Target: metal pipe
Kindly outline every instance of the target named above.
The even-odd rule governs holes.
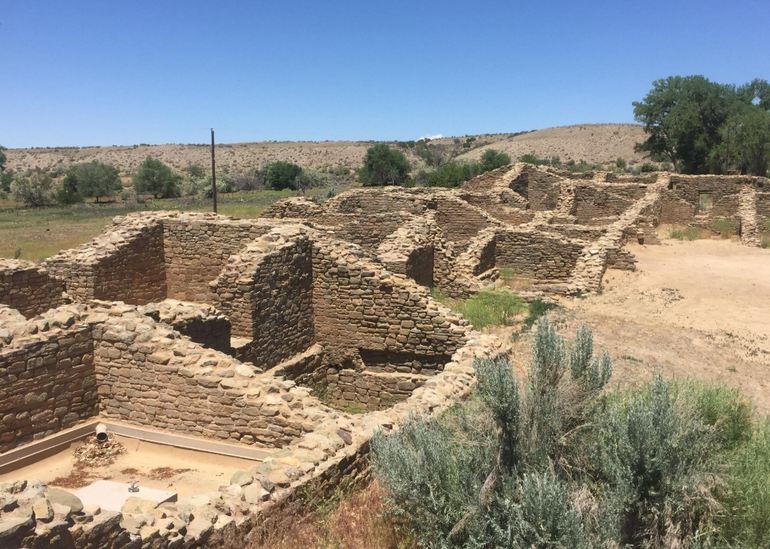
[[[95,437],[98,442],[102,443],[107,441],[108,439],[107,426],[102,423],[98,423],[95,429]]]

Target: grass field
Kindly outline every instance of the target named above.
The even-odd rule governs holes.
[[[99,234],[111,221],[113,217],[137,211],[175,210],[194,211],[211,211],[211,200],[187,197],[172,199],[149,199],[144,203],[135,203],[83,204],[71,206],[30,209],[22,209],[7,201],[0,203],[0,257],[19,257],[23,259],[36,260],[51,256],[60,250],[77,246]],[[298,195],[295,191],[286,190],[282,191],[265,190],[261,191],[244,191],[219,195],[219,213],[242,218],[254,218],[277,200]],[[315,188],[308,191],[308,196],[327,196],[329,188]]]

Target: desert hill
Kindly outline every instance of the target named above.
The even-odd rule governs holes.
[[[595,163],[609,163],[621,157],[630,163],[642,161],[642,156],[634,152],[634,144],[642,140],[644,135],[641,127],[629,124],[587,124],[538,130],[521,134],[497,134],[441,138],[432,140],[430,144],[446,148],[460,159],[476,159],[487,149],[492,148],[507,152],[514,159],[528,153],[547,158],[558,155],[563,162],[571,160]],[[124,174],[132,174],[147,156],[158,158],[179,170],[193,164],[207,166],[210,161],[208,146],[191,144],[165,144],[97,147],[67,147],[12,149],[7,151],[8,167],[15,170],[38,168],[51,170],[74,163],[96,160],[112,163]],[[236,173],[244,173],[275,160],[291,161],[304,167],[318,169],[342,166],[354,168],[360,165],[367,149],[374,142],[360,141],[325,141],[321,142],[266,142],[223,144],[217,147],[217,163],[222,169]],[[412,164],[418,165],[423,162],[415,153],[415,149],[404,145],[403,149]]]
[[[645,156],[634,151],[634,145],[646,139],[642,126],[630,124],[586,124],[545,129],[504,138],[461,155],[459,159],[476,159],[489,147],[508,153],[514,160],[525,154],[534,154],[541,158],[559,157],[562,162],[584,160],[589,163],[599,164],[610,163],[621,157],[629,163],[643,162]]]

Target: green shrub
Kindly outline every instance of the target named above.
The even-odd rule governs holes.
[[[698,417],[707,425],[713,428],[713,435],[721,448],[726,449],[732,449],[750,440],[753,428],[752,418],[753,414],[753,405],[737,390],[721,385],[689,381],[681,381],[673,384],[672,389],[676,399],[684,399],[693,404]]]
[[[180,178],[171,168],[160,160],[149,157],[144,160],[139,169],[133,178],[133,184],[137,194],[151,194],[156,198],[170,198],[179,196],[180,192],[179,186]]]
[[[693,241],[699,239],[701,236],[700,230],[695,227],[688,227],[684,229],[673,229],[670,233],[670,238],[680,240],[684,240]]]
[[[606,412],[600,417],[593,454],[601,477],[623,503],[623,542],[636,544],[667,539],[683,544],[710,522],[716,512],[711,503],[715,501],[709,492],[710,456],[717,447],[713,431],[698,414],[692,402],[685,398],[677,398],[670,385],[658,376],[644,389],[631,391],[612,401]]]
[[[737,224],[734,219],[726,218],[719,218],[712,221],[711,228],[716,232],[723,238],[728,238],[733,235],[737,234]]]
[[[549,165],[550,163],[549,159],[541,158],[537,157],[534,153],[529,153],[523,155],[519,157],[519,161],[522,162],[537,165]]]
[[[646,162],[641,165],[640,169],[642,173],[647,173],[654,172],[656,171],[656,167],[653,163]]]
[[[485,172],[507,165],[511,163],[511,159],[509,155],[500,151],[493,149],[486,149],[481,157],[480,163],[481,171]]]
[[[67,171],[62,187],[67,195],[75,199],[75,197],[94,197],[98,203],[101,197],[112,196],[122,188],[121,182],[118,171],[114,166],[94,160],[90,162],[72,165]]]
[[[374,471],[390,495],[394,512],[409,525],[422,547],[767,547],[770,542],[770,422],[753,431],[750,405],[734,389],[694,382],[667,383],[659,376],[641,388],[605,394],[611,368],[608,356],[595,357],[590,329],[579,328],[573,343],[561,338],[547,318],[543,318],[534,334],[532,362],[522,391],[506,358],[480,358],[475,361],[477,384],[470,398],[438,419],[414,418],[393,435],[377,434],[372,443]]]
[[[770,424],[766,419],[756,431],[748,443],[737,450],[731,457],[726,496],[723,502],[725,507],[719,518],[720,531],[723,537],[735,547],[762,548],[770,546]]]
[[[0,191],[7,193],[10,193],[10,187],[15,175],[13,170],[9,169],[4,170],[0,171]]]
[[[414,418],[390,437],[378,432],[372,443],[374,472],[389,492],[397,514],[408,522],[423,547],[592,547],[596,541],[581,523],[582,513],[573,501],[569,480],[559,475],[553,467],[557,459],[531,441],[548,438],[554,447],[571,438],[570,432],[563,431],[551,437],[552,431],[571,427],[578,411],[594,410],[600,388],[586,382],[586,374],[596,366],[605,368],[605,362],[586,355],[592,348],[590,331],[583,330],[575,356],[570,358],[571,347],[558,337],[548,321],[544,320],[539,327],[536,354],[523,401],[510,363],[504,358],[480,358],[474,361],[477,379],[476,395],[438,421]],[[544,425],[551,434],[543,436]],[[558,421],[546,425],[557,416]]]
[[[449,162],[439,167],[435,170],[427,174],[427,181],[426,185],[430,187],[458,187],[468,180],[480,173],[480,168],[478,164],[470,162]]]
[[[627,165],[626,161],[622,158],[618,158],[615,162],[615,166],[618,170],[623,171],[626,169]]]
[[[19,202],[28,207],[41,207],[49,205],[52,199],[52,189],[53,181],[51,176],[46,172],[40,169],[36,169],[23,173],[17,174],[14,178],[10,186],[10,191],[14,199]]]
[[[294,163],[282,161],[276,161],[266,165],[264,169],[266,184],[271,188],[276,190],[289,189],[298,189],[298,180],[302,173],[302,168]]]
[[[449,299],[438,290],[434,290],[433,295],[438,301],[442,302],[463,316],[477,329],[481,329],[487,326],[498,325],[510,325],[516,317],[527,311],[527,304],[514,293],[504,290],[487,290],[481,291],[469,299]]]
[[[410,169],[409,163],[403,153],[384,144],[378,144],[368,148],[362,167],[358,170],[359,177],[364,186],[402,185],[406,180]]]

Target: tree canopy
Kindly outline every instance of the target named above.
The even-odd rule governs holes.
[[[409,162],[403,153],[385,144],[377,144],[368,149],[362,166],[359,171],[359,176],[364,186],[374,186],[397,185],[403,184],[407,179],[410,169]]]
[[[673,76],[653,82],[652,88],[641,102],[633,102],[635,119],[644,124],[647,139],[637,146],[638,150],[649,153],[653,160],[669,160],[681,173],[723,173],[735,170],[756,175],[766,175],[770,159],[770,85],[766,81],[758,79],[740,87],[713,82],[702,76]]]
[[[486,149],[481,157],[481,171],[485,172],[507,165],[511,163],[511,157],[506,153],[493,149]]]
[[[288,189],[298,189],[299,179],[302,173],[302,168],[294,163],[283,161],[276,161],[266,165],[265,170],[265,181],[270,187],[277,190]]]
[[[133,183],[137,193],[144,193],[151,194],[156,198],[169,198],[179,196],[180,193],[179,186],[180,177],[167,165],[158,159],[147,157],[133,178]]]
[[[63,182],[63,188],[69,193],[74,192],[83,197],[95,197],[97,203],[101,197],[111,196],[122,188],[118,171],[114,166],[98,161],[92,161],[86,163],[76,164],[69,168]]]
[[[7,149],[1,145],[0,146],[0,172],[4,171],[5,170],[5,166],[7,159],[5,152],[3,152]]]

